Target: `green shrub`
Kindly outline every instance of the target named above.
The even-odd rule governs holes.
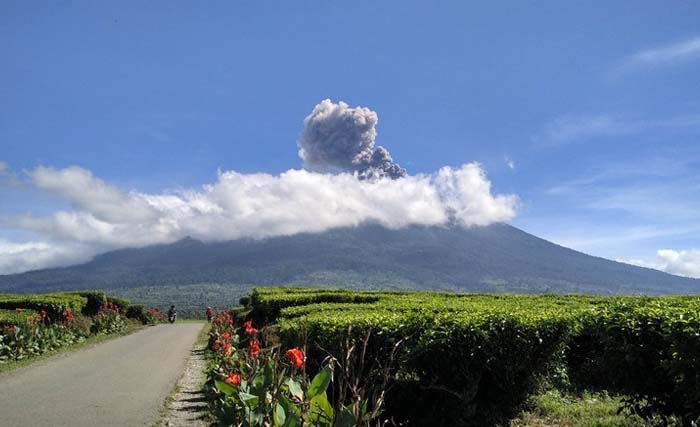
[[[96,315],[107,300],[107,297],[104,291],[81,291],[77,292],[69,292],[64,295],[77,295],[86,298],[86,304],[81,313],[87,316],[92,316]]]
[[[92,332],[96,334],[100,333],[107,334],[117,333],[125,330],[128,325],[126,318],[121,314],[118,306],[110,302],[107,302],[93,319]]]
[[[285,345],[292,346],[304,341],[308,343],[310,359],[320,361],[327,351],[337,358],[341,357],[344,343],[348,336],[372,328],[375,332],[367,346],[368,359],[389,362],[386,358],[398,341],[405,340],[398,355],[400,370],[395,373],[400,391],[390,396],[389,408],[395,418],[409,420],[418,425],[484,425],[502,420],[513,414],[535,388],[547,368],[558,361],[571,333],[575,327],[577,314],[587,307],[585,299],[572,298],[561,308],[548,297],[508,297],[488,295],[458,296],[436,293],[371,293],[329,292],[318,295],[301,292],[291,292],[254,297],[254,311],[262,305],[267,314],[279,309],[280,334]],[[300,305],[308,301],[325,301],[319,304]],[[361,301],[356,305],[345,301]]]
[[[119,308],[120,311],[123,311],[127,310],[131,303],[128,299],[120,298],[119,297],[107,296],[107,302],[109,302],[115,305]]]
[[[403,339],[400,368],[393,373],[394,386],[387,403],[390,412],[397,419],[411,420],[414,425],[486,425],[502,421],[514,413],[542,380],[555,378],[563,384],[570,380],[575,388],[605,390],[630,396],[625,404],[628,409],[649,419],[679,416],[687,426],[700,417],[700,297],[624,297],[490,295],[436,293],[432,292],[353,292],[334,289],[256,288],[251,296],[253,319],[278,323],[282,342],[288,346],[309,344],[309,368],[313,370],[328,353],[338,357],[346,338],[369,328],[375,331],[367,347],[371,359],[385,362],[392,346]]]
[[[137,320],[143,322],[146,311],[145,307],[142,305],[134,305],[129,306],[126,310],[125,314],[127,318]]]
[[[570,377],[574,385],[581,389],[609,390],[629,396],[626,406],[634,412],[649,418],[656,416],[669,417],[673,415],[680,416],[686,426],[700,418],[700,299],[694,298],[673,297],[669,298],[655,298],[619,299],[583,318],[581,331],[573,338],[567,356],[570,369]]]
[[[36,317],[40,314],[33,310],[24,309],[20,309],[10,310],[0,309],[0,326],[5,325],[16,325],[24,323],[30,318]]]
[[[79,295],[66,293],[57,293],[55,294],[23,295],[19,294],[0,294],[0,309],[13,310],[18,308],[23,309],[31,309],[39,312],[45,311],[53,322],[54,321],[61,319],[63,311],[68,308],[75,313],[81,313],[87,303],[87,299]]]
[[[249,296],[244,296],[239,299],[239,304],[244,307],[248,307],[251,303],[251,297]]]

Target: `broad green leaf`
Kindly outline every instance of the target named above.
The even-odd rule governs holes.
[[[291,378],[287,381],[287,384],[289,388],[289,390],[292,395],[302,401],[304,397],[304,393],[299,383]]]
[[[311,399],[320,394],[325,392],[332,378],[332,371],[329,366],[325,366],[313,379],[310,384],[307,391],[308,398]]]
[[[274,416],[274,424],[276,427],[280,427],[284,425],[285,423],[286,417],[284,407],[279,403],[277,403],[275,407]]]
[[[231,396],[235,394],[237,392],[236,388],[235,388],[229,384],[223,381],[217,380],[215,380],[215,385],[217,390],[227,396]]]
[[[310,409],[309,420],[312,421],[314,426],[319,427],[332,427],[334,416],[334,410],[328,401],[326,393],[324,392],[317,395],[310,400]]]
[[[299,407],[294,404],[288,397],[284,395],[280,395],[279,399],[279,403],[283,408],[286,415],[287,421],[291,415],[300,415],[301,412]]]
[[[240,398],[248,407],[253,408],[257,407],[259,402],[259,397],[248,393],[242,392],[240,392],[239,395]]]
[[[300,427],[302,426],[302,422],[300,416],[296,414],[292,414],[287,416],[285,423],[283,427]]]
[[[352,413],[347,408],[343,406],[335,421],[334,427],[356,427],[356,420]]]

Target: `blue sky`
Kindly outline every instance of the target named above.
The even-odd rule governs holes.
[[[436,174],[445,165],[457,170],[478,161],[491,195],[517,196],[517,215],[505,215],[512,224],[534,234],[590,254],[648,265],[678,274],[700,276],[700,38],[700,4],[693,2],[487,2],[295,2],[209,2],[206,7],[186,2],[9,2],[3,2],[0,31],[0,148],[0,273],[79,260],[99,250],[151,242],[102,240],[57,233],[51,222],[34,222],[64,212],[87,212],[101,220],[95,206],[107,202],[84,201],[79,193],[51,183],[57,179],[102,190],[120,200],[132,193],[151,195],[178,194],[221,183],[221,174],[232,170],[249,177],[261,172],[275,176],[303,166],[296,147],[307,115],[324,99],[370,108],[378,115],[376,143],[386,147],[411,176]],[[41,183],[36,168],[45,168]],[[107,219],[94,227],[109,227]]]

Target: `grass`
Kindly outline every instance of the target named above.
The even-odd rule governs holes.
[[[578,395],[566,395],[556,391],[549,391],[532,397],[528,403],[528,409],[522,413],[519,417],[511,422],[511,427],[646,427],[651,426],[639,418],[617,413],[620,406],[620,398],[601,393],[585,393]]]
[[[79,350],[87,346],[96,345],[109,340],[128,335],[144,328],[143,326],[131,323],[129,325],[124,331],[114,334],[105,335],[101,334],[91,336],[83,341],[75,343],[71,345],[48,351],[40,355],[24,359],[7,361],[0,363],[0,374],[6,373],[32,364],[36,362],[48,359],[55,356]]]

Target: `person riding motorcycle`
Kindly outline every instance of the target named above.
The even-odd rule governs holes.
[[[177,317],[177,313],[174,305],[171,305],[171,306],[168,312],[168,320],[170,323],[174,323]]]

